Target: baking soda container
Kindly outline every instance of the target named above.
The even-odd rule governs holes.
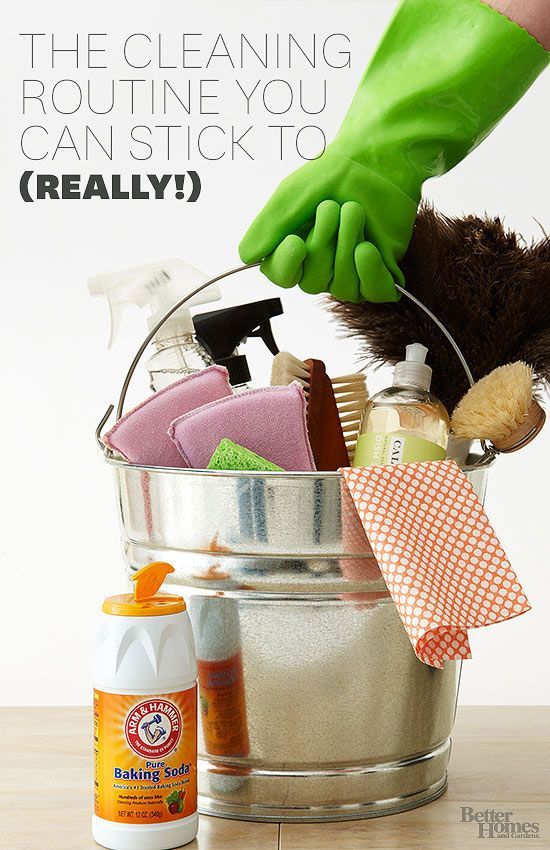
[[[95,756],[93,837],[100,844],[113,850],[166,850],[184,845],[196,838],[198,827],[197,798],[197,730],[196,657],[192,631],[184,600],[179,596],[157,593],[172,566],[162,563],[149,564],[133,575],[134,593],[110,597],[105,600],[95,647],[94,668],[94,748]]]

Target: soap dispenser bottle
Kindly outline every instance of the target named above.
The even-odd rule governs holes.
[[[449,416],[442,402],[430,392],[432,370],[425,362],[428,348],[418,343],[406,346],[406,359],[395,366],[393,385],[372,397],[367,406],[354,458],[354,466],[364,466],[394,464],[418,461],[440,460],[445,458],[450,426]]]

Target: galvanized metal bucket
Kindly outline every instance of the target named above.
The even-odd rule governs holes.
[[[416,658],[380,572],[341,476],[337,473],[241,473],[140,467],[109,457],[116,481],[124,550],[129,572],[155,560],[168,560],[176,569],[170,581],[185,597],[193,624],[199,662],[200,731],[199,736],[199,810],[205,814],[259,821],[343,820],[389,814],[418,806],[438,797],[445,789],[460,671],[458,663],[447,663],[442,671],[426,666]],[[464,468],[479,498],[483,500],[491,454]],[[117,412],[119,419],[132,373],[155,328],[137,354],[124,385]],[[98,425],[98,438],[109,414]]]
[[[186,598],[194,628],[199,664],[232,679],[226,685],[234,694],[227,700],[228,714],[217,717],[218,736],[205,735],[203,714],[199,740],[199,801],[201,813],[256,820],[335,820],[387,814],[411,808],[436,798],[445,790],[460,667],[450,662],[440,671],[418,662],[337,473],[234,473],[149,469],[111,460],[116,479],[125,557],[131,571],[157,559],[168,560],[176,569],[172,581]],[[465,469],[480,499],[484,498],[487,470],[487,465]]]

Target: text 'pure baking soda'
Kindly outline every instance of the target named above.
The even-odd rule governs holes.
[[[94,745],[95,755],[93,835],[98,843],[112,850],[166,850],[186,844],[195,838],[198,827],[197,798],[197,729],[196,658],[192,631],[184,600],[179,596],[157,593],[167,574],[175,570],[168,564],[154,562],[133,575],[134,593],[110,597],[105,600],[96,642],[94,662]]]

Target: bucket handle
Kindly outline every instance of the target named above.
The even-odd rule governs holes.
[[[209,286],[240,272],[259,267],[260,263],[242,265],[226,271],[210,279],[196,287],[193,291],[182,298],[171,307],[149,332],[138,349],[131,363],[124,380],[116,407],[116,422],[122,418],[124,406],[129,386],[135,371],[145,351],[165,322],[181,307],[191,299]],[[415,296],[399,285],[395,284],[396,289],[423,310],[426,314],[443,333],[454,350],[463,368],[470,386],[475,383],[472,373],[462,352],[451,334],[439,319]],[[115,408],[111,403],[97,426],[95,433],[96,441],[103,452],[110,454],[110,450],[105,446],[101,436],[104,428]],[[496,450],[481,439],[484,454],[479,463],[483,462],[496,455]]]

